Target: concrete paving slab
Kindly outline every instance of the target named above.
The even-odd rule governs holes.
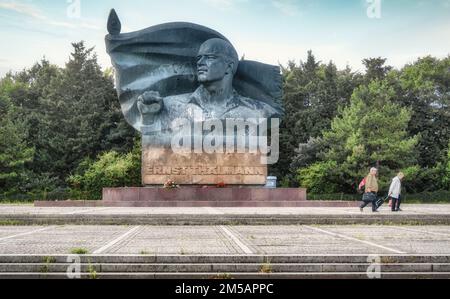
[[[65,207],[42,208],[29,205],[0,205],[0,225],[114,225],[246,225],[290,225],[339,224],[343,225],[358,224],[381,224],[388,225],[392,224],[433,225],[450,225],[450,205],[404,205],[401,213],[392,213],[387,206],[381,208],[380,213],[373,213],[367,209],[361,213],[358,208],[264,208],[207,208],[203,207],[195,208],[127,208],[99,207],[95,208]]]
[[[116,247],[108,251],[108,253],[121,254],[137,254],[141,253],[150,254],[179,254],[183,255],[192,254],[235,254],[240,253],[239,247],[235,244],[215,226],[202,226],[198,227],[180,226],[147,226],[142,229],[139,234]]]
[[[348,240],[332,237],[310,229],[303,226],[247,226],[235,226],[234,230],[240,232],[241,235],[250,246],[256,249],[257,253],[266,254],[287,254],[291,253],[304,254],[341,254],[345,253],[352,254],[362,253],[362,252],[370,254],[375,253],[391,253],[391,252],[356,242],[352,242]]]
[[[267,207],[253,208],[249,207],[229,208],[220,207],[208,208],[201,207],[195,208],[180,207],[174,208],[160,207],[162,208],[152,207],[93,207],[89,208],[83,207],[35,207],[32,205],[0,205],[0,215],[5,214],[34,214],[85,215],[122,215],[127,214],[131,215],[172,214],[188,215],[197,214],[223,214],[246,215],[246,214],[263,215],[273,214],[280,215],[326,215],[330,214],[337,215],[373,215],[368,207],[362,214],[358,208],[348,207],[337,208],[317,207],[297,207],[287,208]],[[450,204],[406,204],[402,206],[403,211],[398,213],[392,213],[388,206],[381,206],[379,215],[427,215],[431,214],[450,215]]]
[[[72,249],[78,248],[82,248],[87,250],[91,253],[96,249],[104,245],[110,240],[116,237],[120,234],[126,231],[127,227],[121,226],[59,226],[43,231],[38,231],[31,234],[19,236],[5,240],[0,240],[0,252],[4,254],[30,254],[34,253],[47,254],[66,254],[70,253]],[[9,227],[3,227],[5,231]],[[15,231],[16,227],[10,227]],[[29,230],[35,227],[28,227]]]
[[[402,226],[398,228],[394,226],[355,225],[349,226],[341,225],[315,226],[287,225],[265,226],[225,226],[226,230],[219,226],[82,226],[66,226],[49,227],[21,226],[0,226],[0,254],[69,254],[73,248],[86,248],[90,254],[100,250],[102,254],[134,254],[157,255],[171,254],[180,255],[198,254],[202,255],[209,254],[239,255],[252,254],[290,254],[294,255],[315,254],[393,254],[397,253],[416,254],[450,254],[450,226]]]
[[[372,226],[368,227],[360,226],[322,226],[323,229],[358,239],[375,243],[384,246],[394,248],[407,253],[438,254],[446,254],[450,253],[450,237],[442,234],[430,234],[425,231],[429,230],[434,230],[434,227],[420,227],[423,231],[423,232],[415,230],[417,229],[407,230],[393,226]],[[441,231],[450,233],[450,227],[439,227]],[[409,227],[405,227],[411,229],[410,225]]]
[[[18,227],[12,226],[0,226],[0,239],[11,236],[19,234],[25,233],[41,228],[43,228],[43,226],[16,226]]]

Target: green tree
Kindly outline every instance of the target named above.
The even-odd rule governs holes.
[[[3,81],[0,85],[0,192],[2,193],[20,191],[22,185],[26,178],[25,163],[32,161],[34,149],[27,146],[25,139],[26,135],[25,127],[22,121],[15,112],[13,106],[8,98],[5,94],[5,85]]]
[[[68,62],[64,68],[60,68],[43,59],[31,67],[15,74],[8,73],[1,81],[1,92],[9,101],[15,114],[15,122],[9,126],[15,126],[27,148],[35,148],[31,163],[25,163],[27,180],[21,182],[21,186],[27,191],[35,189],[52,189],[58,187],[64,187],[66,183],[65,179],[72,173],[79,164],[87,158],[94,159],[101,152],[112,150],[122,153],[129,152],[133,146],[134,130],[124,120],[113,82],[113,72],[110,68],[102,72],[93,49],[87,49],[83,42],[73,44],[73,52]]]
[[[336,115],[339,107],[348,105],[352,91],[361,81],[361,76],[352,72],[349,67],[339,72],[333,63],[323,64],[317,61],[313,54],[309,50],[306,62],[302,62],[298,65],[291,61],[286,68],[282,68],[284,83],[284,103],[286,114],[280,127],[280,158],[278,163],[270,168],[270,172],[291,185],[295,185],[296,168],[290,165],[295,161],[294,165],[303,158],[296,158],[302,144],[306,144],[310,138],[320,137],[323,130],[330,128],[331,121]],[[311,156],[308,160],[316,158]],[[308,154],[314,154],[310,150]]]
[[[411,116],[409,111],[392,102],[395,92],[383,81],[373,81],[367,86],[363,85],[356,89],[352,96],[351,105],[343,109],[340,115],[333,120],[330,130],[323,133],[323,142],[326,147],[320,157],[322,161],[333,161],[337,163],[336,174],[332,180],[340,183],[335,185],[337,191],[350,192],[355,190],[359,180],[367,174],[369,168],[378,164],[380,169],[381,187],[385,186],[390,178],[398,170],[415,164],[414,147],[417,142],[417,137],[409,138],[406,129]],[[318,167],[322,162],[318,162],[304,170],[300,170],[300,183],[305,179],[304,175]]]
[[[110,72],[106,74],[102,72],[92,48],[87,50],[83,42],[73,44],[74,50],[66,66],[51,79],[49,84],[43,91],[40,101],[40,107],[44,113],[38,114],[40,126],[39,151],[40,155],[37,160],[41,159],[40,171],[47,172],[57,175],[62,182],[86,157],[94,158],[101,152],[112,149],[121,152],[125,152],[131,149],[134,135],[133,129],[125,123],[121,113]]]
[[[26,128],[26,141],[29,146],[35,148],[33,159],[32,163],[27,163],[28,177],[28,181],[24,186],[27,190],[40,189],[52,189],[61,184],[61,179],[58,183],[58,175],[50,172],[51,166],[59,157],[53,156],[44,148],[48,142],[48,136],[54,133],[46,130],[46,126],[43,121],[47,112],[46,108],[42,104],[42,98],[43,94],[48,92],[51,81],[61,73],[61,69],[56,66],[51,64],[48,60],[42,59],[41,61],[33,65],[30,69],[26,69],[10,77],[20,89],[13,92],[9,91],[8,93],[17,112],[24,121],[24,125]]]
[[[406,66],[399,72],[395,73],[391,81],[396,85],[398,96],[397,100],[402,105],[411,109],[412,115],[408,128],[409,136],[420,134],[420,138],[416,149],[418,153],[418,162],[421,167],[426,168],[433,168],[438,163],[445,159],[448,142],[450,138],[450,57],[439,59],[430,56],[421,58],[412,64]]]
[[[374,80],[383,80],[389,72],[393,69],[391,66],[385,66],[387,59],[385,58],[377,57],[379,58],[371,58],[363,59],[363,65],[366,67],[365,80],[367,84]]]
[[[449,143],[447,153],[447,162],[445,171],[445,175],[443,177],[443,185],[445,186],[446,190],[449,190],[450,192],[450,141]]]

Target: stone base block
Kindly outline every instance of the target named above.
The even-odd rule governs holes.
[[[146,187],[134,187],[130,188],[103,188],[103,199],[99,201],[36,201],[34,206],[41,207],[355,207],[359,205],[359,202],[336,201],[307,201],[306,189],[296,188],[282,188],[272,189],[260,187],[229,187],[225,188],[207,187],[183,187],[174,189],[170,189]]]
[[[219,206],[228,207],[239,206],[292,206],[293,202],[306,202],[306,189],[294,188],[288,188],[272,189],[259,187],[225,188],[205,187],[207,188],[195,187],[186,187],[171,189],[143,187],[145,188],[103,188],[103,200],[104,204],[113,204],[117,206],[121,204],[125,206],[177,206],[181,207],[185,206],[189,207],[202,206]],[[290,201],[291,205],[287,205]]]
[[[263,156],[259,153],[255,154],[245,153],[216,153],[212,154],[200,153],[188,153],[184,155],[175,153],[169,148],[143,145],[142,162],[142,184],[145,186],[162,186],[166,181],[171,180],[180,185],[216,185],[222,183],[228,185],[258,185],[263,186],[266,184],[267,170],[267,165],[262,163]]]

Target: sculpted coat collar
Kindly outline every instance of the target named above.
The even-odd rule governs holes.
[[[203,86],[199,86],[195,92],[190,96],[188,103],[194,104],[198,106],[205,112],[210,115],[211,111],[207,104],[207,100],[209,96],[208,92],[206,90]],[[242,102],[238,93],[233,89],[232,95],[225,100],[225,110],[222,115],[237,107],[242,106],[246,106],[244,102]]]

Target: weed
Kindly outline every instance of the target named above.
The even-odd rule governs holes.
[[[214,279],[232,279],[232,275],[228,273],[221,273],[217,274],[217,275],[212,278]]]
[[[96,270],[94,266],[90,264],[89,264],[88,268],[89,276],[90,279],[96,279],[98,278]]]
[[[392,264],[396,262],[394,258],[390,256],[381,256],[380,259],[381,264]]]
[[[25,225],[25,222],[21,221],[13,220],[6,219],[8,220],[0,220],[0,226],[14,226]]]
[[[264,263],[261,265],[260,272],[263,273],[271,273],[273,272],[272,265],[269,263]]]
[[[44,263],[48,264],[55,263],[56,263],[56,258],[51,256],[48,256],[44,257]]]
[[[71,254],[77,254],[81,255],[88,254],[88,250],[84,248],[75,248],[71,250]]]

